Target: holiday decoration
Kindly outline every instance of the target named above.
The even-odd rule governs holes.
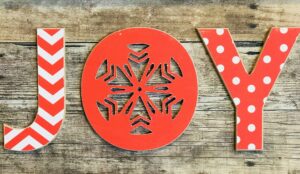
[[[217,29],[198,29],[199,32],[220,75],[236,107],[236,150],[263,150],[263,142],[262,137],[263,133],[262,120],[262,115],[263,107],[272,88],[278,76],[282,69],[290,51],[300,31],[300,28],[272,28],[267,39],[254,69],[250,74],[246,71],[228,30],[228,29],[219,28]]]
[[[181,135],[190,122],[196,106],[198,85],[195,68],[187,52],[179,42],[168,34],[158,30],[149,28],[129,28],[112,33],[97,44],[90,54],[83,69],[81,89],[83,107],[88,120],[96,133],[109,143],[122,149],[138,151],[156,149],[169,144]],[[239,55],[228,29],[220,28],[216,29],[197,29],[229,93],[236,108],[236,150],[254,151],[263,150],[263,107],[272,88],[283,67],[294,44],[300,32],[300,28],[272,28],[259,57],[255,67],[251,73],[247,72]],[[65,52],[64,39],[64,29],[37,29],[38,71],[38,110],[35,119],[31,125],[23,129],[16,129],[4,124],[4,149],[19,151],[32,151],[45,146],[53,140],[61,128],[65,113],[65,80],[64,57]]]
[[[128,28],[111,34],[98,43],[89,56],[84,67],[82,78],[82,102],[87,118],[97,134],[110,143],[120,148],[131,150],[148,150],[158,148],[167,145],[176,139],[185,129],[188,125],[193,115],[196,104],[197,96],[197,80],[194,66],[188,54],[179,42],[167,34],[158,30],[147,28]],[[159,96],[164,97],[155,101]],[[173,111],[177,109],[177,113]]]
[[[64,116],[65,108],[65,99],[64,76],[65,72],[64,67],[64,56],[65,52],[64,43],[64,29],[37,29],[38,69],[38,111],[34,121],[31,125],[23,129],[16,129],[4,124],[4,148],[9,150],[20,151],[28,151],[35,150],[44,146],[53,141],[58,132],[61,127]]]

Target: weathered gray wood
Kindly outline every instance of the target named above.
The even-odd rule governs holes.
[[[117,30],[129,27],[153,27],[168,32],[179,40],[188,41],[200,41],[195,28],[204,27],[202,28],[228,27],[234,35],[235,39],[242,40],[262,40],[271,26],[289,26],[294,27],[299,25],[300,18],[299,3],[297,0],[289,1],[280,0],[274,1],[266,0],[258,1],[254,0],[240,1],[220,1],[216,0],[210,1],[178,1],[176,2],[155,0],[154,2],[150,1],[128,1],[124,0],[112,2],[108,1],[99,2],[78,0],[66,1],[59,0],[51,1],[45,1],[28,0],[26,1],[8,1],[0,2],[0,41],[34,41],[35,37],[35,29],[39,27],[61,27],[66,28],[67,35],[65,40],[70,41],[96,41],[110,33]]]
[[[30,153],[20,153],[3,150],[3,132],[0,128],[0,173],[139,173],[143,174],[164,173],[196,173],[200,174],[215,173],[229,173],[233,174],[250,173],[288,173],[295,174],[300,173],[300,66],[300,39],[295,45],[284,68],[273,89],[264,109],[264,152],[234,152],[234,108],[220,79],[195,30],[196,27],[228,27],[232,33],[248,71],[252,68],[262,45],[265,35],[271,26],[299,26],[300,16],[300,2],[296,0],[287,1],[279,0],[245,0],[221,1],[217,0],[193,1],[130,0],[104,1],[69,0],[38,1],[34,0],[17,1],[5,0],[0,3],[0,123],[6,123],[16,127],[24,127],[30,124],[36,114],[37,100],[37,72],[35,39],[36,27],[66,27],[67,105],[67,113],[63,127],[56,139],[46,147]],[[145,152],[134,152],[121,150],[110,145],[93,132],[84,114],[81,103],[80,90],[80,82],[83,65],[92,47],[102,38],[113,31],[124,28],[138,26],[157,28],[167,32],[182,41],[183,46],[187,49],[196,67],[199,86],[199,91],[197,107],[190,125],[180,138],[171,144],[161,149]]]

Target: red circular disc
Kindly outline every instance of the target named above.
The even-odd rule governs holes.
[[[155,149],[166,145],[170,143],[180,136],[188,125],[193,115],[197,99],[197,81],[195,69],[190,57],[181,44],[175,39],[169,35],[159,30],[148,28],[129,28],[112,33],[97,44],[90,54],[87,60],[83,71],[82,80],[82,102],[87,117],[95,132],[105,140],[113,145],[123,149],[132,150],[146,150]]]

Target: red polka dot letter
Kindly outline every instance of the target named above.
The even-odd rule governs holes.
[[[262,113],[264,104],[276,79],[280,73],[282,68],[295,41],[300,31],[300,28],[272,28],[266,41],[255,67],[252,72],[248,74],[238,54],[237,50],[231,37],[228,29],[218,28],[220,29],[198,29],[198,31],[203,40],[214,63],[236,107],[236,150],[248,150],[250,151],[263,149],[262,132]]]

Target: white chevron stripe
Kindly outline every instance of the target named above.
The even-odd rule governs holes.
[[[53,126],[63,119],[64,113],[64,109],[59,112],[59,113],[54,116],[53,116],[46,111],[40,107],[38,109],[38,115],[40,116]]]
[[[58,61],[64,57],[64,47],[62,48],[53,55],[49,54],[49,53],[39,46],[38,47],[38,55],[41,56],[41,57],[52,65],[56,63]]]
[[[46,80],[53,85],[54,84],[64,77],[64,68],[63,68],[53,75],[49,74],[47,71],[42,68],[43,67],[38,66],[38,74]]]
[[[38,123],[34,122],[30,125],[30,127],[42,136],[49,141],[53,140],[54,139],[54,135],[53,135],[45,129],[40,125]]]
[[[11,150],[20,151],[22,151],[26,146],[30,145],[34,147],[36,149],[42,147],[43,145],[36,140],[30,136],[28,136],[25,138],[13,147]]]
[[[64,34],[64,29],[60,29],[57,33],[52,36],[48,34],[48,33],[43,30],[45,29],[37,29],[37,34],[46,41],[50,44],[52,45],[54,44],[62,38],[63,38]]]
[[[38,86],[38,91],[39,95],[40,95],[52,104],[54,104],[62,98],[64,97],[64,88],[61,88],[57,93],[53,94],[53,95],[43,88],[44,87]]]
[[[4,136],[4,142],[7,143],[14,138],[25,129],[12,129],[9,133]]]
[[[39,143],[39,138],[35,138],[31,133],[24,138],[20,139],[15,139],[20,137],[17,136],[22,134],[22,133],[30,128],[35,132],[39,134],[44,137],[47,141],[47,143],[53,140],[58,132],[55,131],[53,134],[47,128],[47,127],[34,121],[30,126],[23,129],[13,129],[4,135],[4,143],[6,146],[9,142],[13,143],[17,143],[9,150],[20,151],[24,151],[23,149],[30,145],[32,146],[33,150],[46,146],[40,142]],[[53,53],[53,55],[48,52],[51,48],[45,47],[44,48],[40,47],[40,43],[37,43],[37,50],[39,56],[50,64],[53,65],[59,61],[64,59],[65,55],[65,47],[63,43],[62,47],[57,52]],[[52,68],[57,68],[52,66],[48,68],[45,67],[45,69],[39,66],[38,67],[38,75],[45,80],[54,86],[60,80],[64,79],[65,73],[64,65],[52,75],[48,69],[55,70]],[[64,42],[64,29],[58,29],[56,33],[53,35],[48,34],[45,29],[39,28],[37,31],[38,36],[51,45],[52,48],[54,44],[60,42],[60,41]],[[54,104],[65,97],[65,91],[64,86],[59,89],[59,91],[52,95],[48,90],[48,88],[43,88],[42,86],[38,86],[38,92],[40,96],[44,98],[51,103]],[[40,116],[46,121],[53,126],[62,121],[65,114],[65,106],[56,115],[52,115],[47,112],[52,113],[48,110],[46,111],[39,107],[37,117]],[[6,129],[9,126],[4,125]],[[50,90],[53,87],[49,86]]]

